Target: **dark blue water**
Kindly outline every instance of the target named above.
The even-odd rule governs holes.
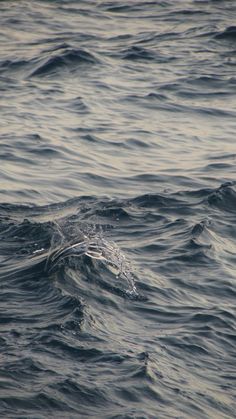
[[[64,418],[149,419],[235,418],[236,342],[236,47],[236,4],[233,0],[133,1],[73,1],[0,1],[0,8],[0,287],[0,418]]]

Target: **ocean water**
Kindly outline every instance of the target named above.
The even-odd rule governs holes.
[[[232,0],[149,0],[82,0],[28,1],[0,1],[0,291],[0,417],[21,419],[66,418],[147,419],[227,419],[236,417],[235,381],[236,375],[236,136],[236,2]]]

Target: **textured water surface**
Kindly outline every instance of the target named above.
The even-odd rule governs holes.
[[[236,266],[236,21],[236,5],[234,1],[138,1],[59,1],[0,1],[0,8],[0,254],[0,418],[103,418],[112,419],[219,418],[235,418]]]

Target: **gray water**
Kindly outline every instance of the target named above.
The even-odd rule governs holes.
[[[64,1],[0,1],[0,174],[0,274],[1,281],[0,324],[0,417],[5,418],[198,418],[234,418],[236,409],[235,396],[235,380],[236,212],[236,121],[236,3],[232,1]]]

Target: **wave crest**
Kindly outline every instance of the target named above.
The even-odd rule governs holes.
[[[61,267],[68,265],[72,265],[76,268],[76,260],[78,261],[81,257],[86,256],[100,261],[110,268],[117,278],[125,279],[128,286],[127,292],[130,294],[137,294],[135,283],[130,264],[127,260],[125,256],[119,248],[114,242],[105,239],[101,231],[97,232],[95,228],[86,226],[86,232],[78,228],[73,232],[73,237],[68,240],[68,231],[64,230],[57,222],[57,230],[53,236],[46,264],[46,271],[50,273]]]

